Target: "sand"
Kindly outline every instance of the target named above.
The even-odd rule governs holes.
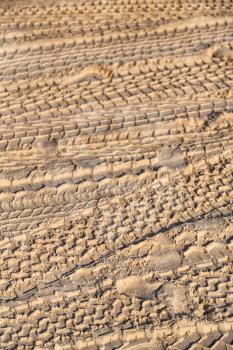
[[[231,0],[159,0],[0,0],[0,7],[0,313],[0,349],[35,350],[43,349],[70,350],[233,350],[233,217],[233,165],[232,160],[233,134],[233,4]]]

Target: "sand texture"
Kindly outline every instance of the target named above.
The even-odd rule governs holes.
[[[233,148],[233,0],[0,0],[0,350],[233,350]]]

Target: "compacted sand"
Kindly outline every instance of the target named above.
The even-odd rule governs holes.
[[[229,0],[37,0],[0,0],[0,276],[0,349],[129,350],[233,350],[233,217],[233,165],[233,2]]]

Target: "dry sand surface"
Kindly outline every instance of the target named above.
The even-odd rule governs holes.
[[[233,345],[233,201],[233,137],[233,0],[0,0],[0,313],[0,350],[64,350],[233,350]]]

